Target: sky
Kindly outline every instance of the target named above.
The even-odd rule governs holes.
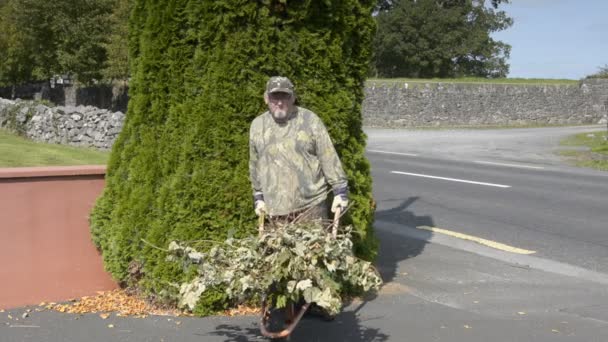
[[[508,60],[510,67],[509,78],[523,78],[580,79],[599,71],[599,68],[608,64],[608,0],[511,0],[509,4],[501,4],[498,10],[503,10],[514,20],[514,24],[506,30],[492,34],[493,38],[511,45],[511,54]]]

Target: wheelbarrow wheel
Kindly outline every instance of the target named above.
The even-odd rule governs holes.
[[[310,304],[304,304],[296,313],[296,304],[290,301],[282,308],[276,308],[274,303],[267,303],[265,299],[263,299],[262,306],[262,316],[260,322],[260,328],[263,335],[270,338],[272,340],[289,340],[290,335],[297,325],[308,308]]]

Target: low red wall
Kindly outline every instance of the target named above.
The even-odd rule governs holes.
[[[71,166],[69,167],[18,168],[0,169],[0,308],[10,308],[43,302],[58,302],[87,295],[94,295],[98,291],[114,289],[118,286],[104,270],[101,257],[91,241],[88,221],[89,213],[104,186],[105,166]]]

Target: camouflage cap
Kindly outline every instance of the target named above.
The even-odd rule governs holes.
[[[292,82],[286,77],[278,76],[272,76],[268,81],[266,85],[266,92],[268,93],[281,92],[288,93],[292,95],[294,94],[294,86]]]

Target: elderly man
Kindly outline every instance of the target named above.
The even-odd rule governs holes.
[[[263,98],[269,110],[254,119],[250,129],[250,155],[249,168],[255,206],[255,211],[258,216],[263,212],[268,213],[271,218],[284,218],[289,220],[304,214],[309,219],[324,219],[328,217],[326,201],[329,187],[335,195],[330,211],[335,212],[338,207],[346,207],[348,203],[347,194],[347,179],[338,156],[323,123],[317,115],[309,110],[295,105],[296,96],[292,82],[286,77],[275,76],[268,80]]]

